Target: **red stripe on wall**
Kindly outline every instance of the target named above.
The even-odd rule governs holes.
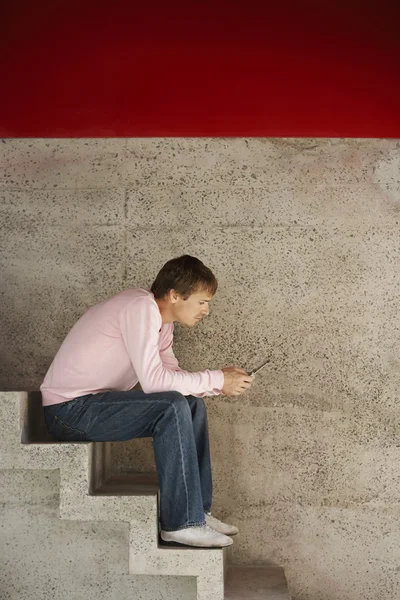
[[[0,132],[3,137],[242,136],[400,137],[400,59],[399,2],[381,0],[347,1],[288,0],[280,2],[188,2],[181,6],[158,2],[135,5],[135,1],[104,4],[88,0],[82,4],[64,1],[2,0],[0,26],[2,66],[1,73]]]

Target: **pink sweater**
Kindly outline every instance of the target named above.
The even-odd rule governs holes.
[[[177,391],[184,395],[207,396],[220,394],[224,383],[224,376],[221,370],[193,372],[181,370],[172,350],[174,323],[163,325],[160,311],[152,293],[142,288],[124,290],[110,299],[91,307],[77,322],[68,334],[58,351],[46,375],[41,387],[43,405],[52,405],[84,395],[108,391],[123,391],[130,390],[139,382],[145,393],[168,391]]]

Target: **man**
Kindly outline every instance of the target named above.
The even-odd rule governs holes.
[[[237,528],[221,522],[211,515],[212,481],[206,408],[202,397],[222,394],[235,397],[251,387],[251,378],[244,369],[234,367],[192,373],[180,369],[172,349],[174,321],[191,328],[209,314],[209,303],[217,289],[217,280],[211,271],[197,258],[185,255],[167,262],[158,274],[150,290],[139,288],[124,290],[112,298],[90,308],[71,329],[54,358],[41,387],[46,425],[55,439],[73,441],[114,441],[145,437],[152,437],[160,490],[160,521],[161,539],[191,546],[218,547],[230,545]],[[143,391],[131,390],[139,382]]]

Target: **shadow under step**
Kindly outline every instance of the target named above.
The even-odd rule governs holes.
[[[114,496],[125,496],[148,495],[157,494],[159,489],[157,474],[155,473],[132,473],[130,474],[114,474],[109,477],[92,491],[91,495],[101,495],[105,496],[109,495]]]

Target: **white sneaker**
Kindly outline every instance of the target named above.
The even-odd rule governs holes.
[[[239,531],[237,527],[229,524],[224,523],[216,518],[217,517],[212,516],[211,511],[206,514],[206,524],[211,527],[216,531],[227,536],[236,535]]]
[[[200,526],[196,526],[174,531],[165,531],[161,530],[161,539],[168,542],[174,542],[190,546],[205,547],[224,547],[232,544],[233,540],[225,535],[218,532],[207,525]]]

